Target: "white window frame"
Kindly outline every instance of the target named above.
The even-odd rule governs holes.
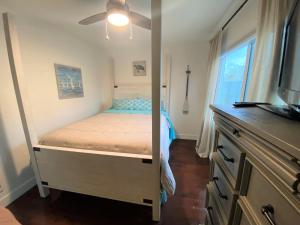
[[[220,67],[219,76],[221,76],[222,65],[222,61],[224,57],[225,57],[230,53],[236,50],[237,49],[247,45],[248,46],[246,59],[246,63],[244,71],[242,86],[240,97],[240,101],[242,102],[246,100],[247,94],[247,86],[249,83],[249,79],[252,72],[253,66],[254,65],[250,65],[253,63],[253,59],[255,50],[256,36],[252,36],[246,39],[245,39],[237,44],[233,47],[222,54],[221,59]],[[220,79],[220,78],[221,77],[217,78]]]

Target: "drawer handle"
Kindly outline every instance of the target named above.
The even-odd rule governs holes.
[[[240,136],[240,131],[241,130],[234,128],[232,132],[234,136],[235,135],[238,139]]]
[[[219,197],[224,199],[226,200],[229,198],[227,196],[222,193],[217,183],[217,181],[220,179],[217,177],[213,177],[213,181],[217,189]]]
[[[213,218],[212,214],[211,213],[213,210],[213,208],[209,206],[210,207],[207,207],[208,214],[212,225],[214,225]]]
[[[234,161],[235,163],[234,158],[229,158],[228,155],[227,157],[223,151],[224,147],[222,145],[218,145],[220,146],[217,146],[217,148],[222,156],[223,156],[224,160],[228,162],[234,163]]]
[[[274,218],[274,210],[273,206],[272,206],[268,204],[269,205],[262,206],[261,211],[262,213],[266,218],[271,225],[276,225],[276,224],[273,218]]]

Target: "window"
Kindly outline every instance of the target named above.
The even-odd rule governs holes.
[[[255,44],[255,39],[252,39],[245,42],[232,50],[228,51],[221,57],[220,70],[219,75],[216,92],[216,95],[214,103],[217,104],[227,105],[231,105],[235,102],[241,101],[245,101],[247,94],[248,88],[248,84],[251,77],[253,61],[254,52]]]

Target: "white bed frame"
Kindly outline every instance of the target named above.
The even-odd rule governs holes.
[[[114,85],[114,89],[113,98],[115,99],[130,98],[143,97],[147,98],[151,98],[151,91],[152,85],[147,83],[130,84],[126,84],[122,83],[123,84]]]
[[[151,94],[152,84],[142,83],[140,84],[119,84],[114,86],[114,92],[113,97],[114,99],[131,98],[142,97],[151,99]],[[167,83],[162,85],[161,92],[160,103],[169,114],[169,102],[170,104],[169,97],[169,91],[170,81],[168,80],[165,82]]]
[[[114,81],[114,89],[113,98],[115,99],[130,98],[143,97],[147,98],[151,98],[152,94],[152,87],[151,83],[136,83],[138,84],[117,83],[117,81]],[[171,77],[172,59],[170,55],[168,54],[164,54],[163,56],[162,75],[161,80],[160,99],[160,103],[167,112],[170,113],[170,95]]]
[[[117,200],[149,206],[152,206],[153,220],[160,221],[160,104],[161,44],[161,0],[152,0],[151,5],[153,14],[152,15],[152,124],[152,156],[122,153],[97,151],[83,149],[63,148],[38,145],[38,141],[35,131],[31,122],[30,108],[28,102],[27,94],[23,71],[17,31],[11,15],[7,13],[3,14],[4,27],[9,59],[14,86],[19,109],[30,157],[40,196],[46,198],[49,194],[49,188],[57,189]]]

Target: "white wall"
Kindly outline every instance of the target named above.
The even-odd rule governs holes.
[[[144,43],[146,44],[143,46],[139,46],[139,45],[128,47],[108,48],[107,50],[113,62],[113,65],[115,84],[151,84],[151,78],[152,72],[151,70],[152,66],[151,57],[151,44]],[[141,61],[146,60],[146,64],[147,76],[133,76],[133,61]]]
[[[187,139],[197,139],[200,133],[206,88],[206,75],[209,47],[209,42],[197,43],[185,43],[181,42],[174,44],[165,44],[164,53],[170,55],[172,59],[172,66],[170,102],[170,116],[174,124],[178,138]],[[109,48],[108,52],[114,63],[114,73],[116,84],[140,84],[151,83],[151,46],[145,42],[145,46],[127,47]],[[185,71],[188,64],[192,66],[192,74],[190,79],[189,98],[190,110],[188,114],[186,115],[182,113],[182,108],[185,96],[186,80],[186,76]],[[147,60],[147,77],[133,77],[132,62],[136,60]]]
[[[170,116],[174,124],[178,138],[187,139],[197,139],[200,133],[206,88],[206,73],[209,48],[209,42],[191,43],[185,43],[181,42],[174,44],[165,44],[164,53],[170,55],[172,59],[172,66],[170,102]],[[113,60],[114,66],[114,75],[116,84],[140,84],[151,83],[151,46],[145,42],[145,46],[127,47],[109,48],[108,53]],[[190,111],[187,115],[182,113],[182,108],[185,96],[186,78],[185,70],[188,63],[192,68],[192,74],[190,80],[189,97]],[[136,60],[147,60],[147,77],[133,77],[132,62]]]
[[[187,139],[192,139],[196,140],[199,136],[202,122],[204,104],[206,95],[207,81],[207,67],[209,48],[209,42],[201,42],[199,43],[180,43],[166,47],[166,53],[171,55],[172,59],[171,89],[170,100],[170,116],[174,124],[177,135],[178,138]],[[191,66],[192,73],[190,77],[189,96],[189,104],[190,108],[188,114],[183,114],[183,105],[185,97],[186,83],[186,68],[187,64]]]
[[[44,26],[44,24],[39,24],[27,22],[21,22],[19,27],[22,56],[23,56],[24,72],[28,81],[28,88],[32,90],[29,93],[32,106],[33,117],[36,124],[38,134],[42,134],[64,125],[99,112],[100,108],[103,108],[109,104],[111,95],[110,74],[109,60],[105,53],[91,45],[74,37],[69,34],[50,26]],[[59,100],[58,97],[55,73],[53,63],[57,63],[81,68],[82,74],[84,93],[84,97],[71,99]]]
[[[24,71],[26,77],[29,97],[34,123],[38,136],[40,136],[54,129],[97,113],[102,108],[110,104],[111,98],[112,83],[110,75],[110,70],[109,59],[104,51],[98,49],[73,35],[66,32],[52,25],[34,21],[24,18],[17,17],[16,22],[19,33]],[[5,205],[9,203],[33,185],[34,181],[32,171],[29,165],[29,158],[15,97],[8,61],[3,31],[2,19],[0,24],[0,128],[0,183],[4,189],[0,196],[0,204]],[[82,68],[82,72],[84,91],[84,98],[58,100],[56,81],[54,70],[54,63],[59,63]]]

